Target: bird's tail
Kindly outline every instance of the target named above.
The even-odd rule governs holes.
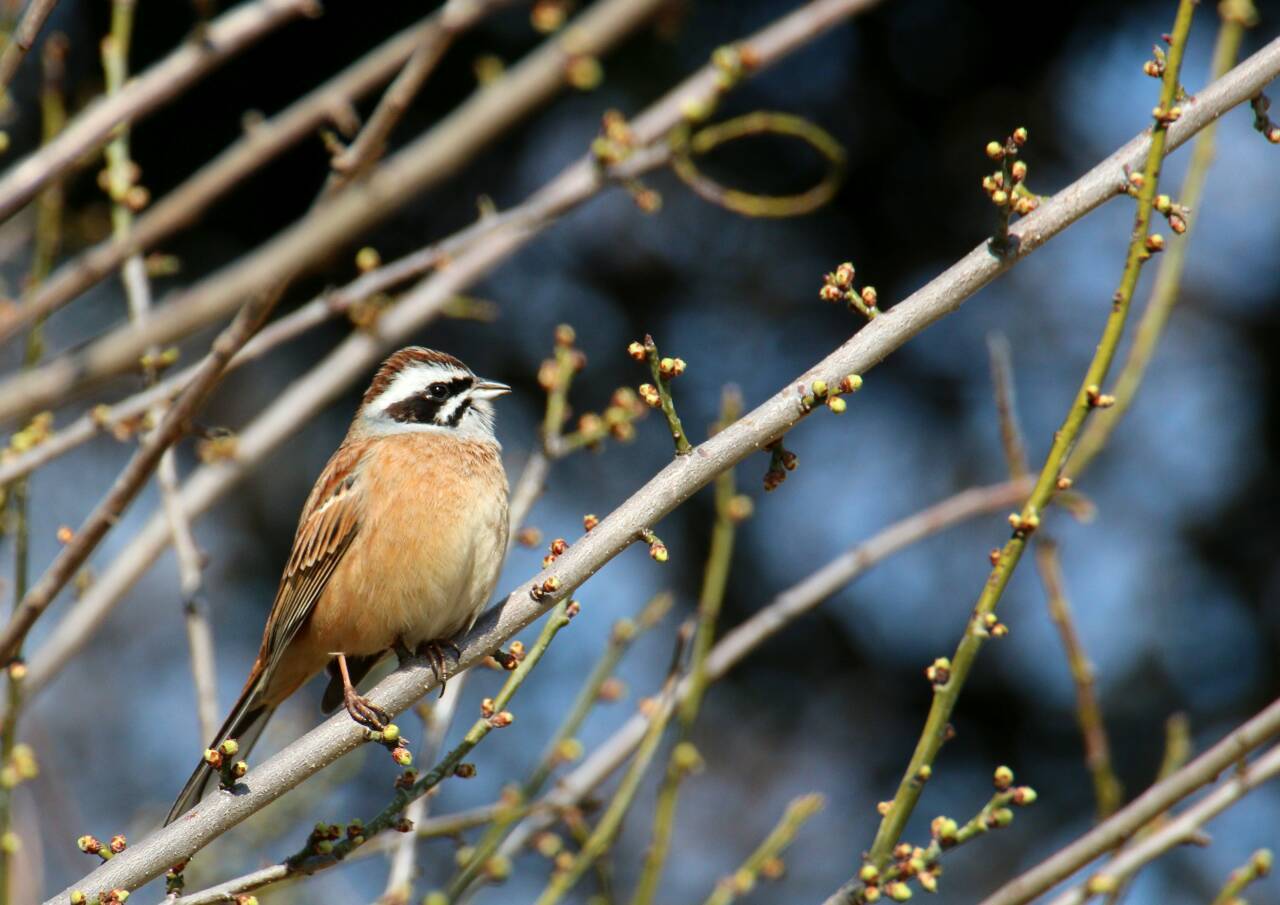
[[[209,747],[215,749],[226,739],[235,739],[238,744],[237,760],[246,757],[261,734],[268,720],[275,710],[275,706],[266,704],[262,699],[266,683],[264,671],[255,668],[239,698]],[[165,820],[165,825],[172,823],[199,803],[218,774],[214,767],[202,759],[186,783]]]

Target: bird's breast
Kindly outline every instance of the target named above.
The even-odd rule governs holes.
[[[342,645],[331,648],[354,654],[379,652],[400,639],[411,646],[425,640],[448,637],[470,626],[489,599],[502,562],[507,536],[507,483],[497,446],[425,433],[382,438],[361,464],[359,479],[363,492],[361,525],[351,547],[335,571],[314,617],[334,624],[325,634],[342,634]]]

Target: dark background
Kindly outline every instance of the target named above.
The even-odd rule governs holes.
[[[444,322],[415,336],[518,388],[500,407],[499,432],[513,478],[530,451],[543,401],[533,376],[558,322],[572,322],[591,363],[572,396],[581,410],[601,407],[614,387],[644,379],[623,347],[647,331],[690,364],[676,388],[685,424],[700,437],[730,381],[755,405],[849,336],[858,319],[816,300],[823,273],[848,258],[891,306],[989,235],[994,215],[979,187],[985,142],[1026,125],[1032,189],[1052,194],[1146,126],[1158,87],[1140,71],[1152,43],[1172,25],[1173,2],[1053,4],[1050,20],[1033,25],[1031,5],[895,0],[862,16],[736,89],[720,114],[775,108],[804,115],[837,135],[849,152],[848,179],[833,205],[801,220],[749,221],[700,201],[667,174],[651,178],[665,205],[649,217],[617,190],[573,212],[473,291],[501,309],[497,323]],[[1149,784],[1161,758],[1164,719],[1185,711],[1203,748],[1280,693],[1277,501],[1280,151],[1252,130],[1247,109],[1225,116],[1179,305],[1138,402],[1079,488],[1099,506],[1091,524],[1052,516],[1083,640],[1095,665],[1118,772],[1131,794]],[[828,802],[790,850],[786,880],[758,888],[754,902],[817,902],[854,871],[916,740],[930,698],[922,667],[953,649],[988,568],[985,554],[1008,534],[1000,515],[929,540],[888,562],[785,631],[711,692],[695,737],[709,769],[686,784],[662,902],[697,902],[761,840],[793,795],[819,790]],[[1020,412],[1037,467],[1096,344],[1122,264],[1133,205],[1119,200],[1092,214],[874,370],[842,419],[819,412],[787,438],[802,464],[778,492],[763,495],[764,455],[748,459],[737,473],[757,512],[741,529],[723,619],[729,627],[854,542],[954,491],[1005,477],[986,361],[986,335],[1002,331],[1013,344]],[[199,752],[174,562],[167,554],[26,718],[24,735],[41,755],[43,778],[21,791],[18,819],[42,825],[29,847],[47,890],[60,888],[93,866],[73,845],[79,833],[143,835],[161,818]],[[1089,828],[1093,811],[1065,662],[1029,561],[1016,575],[1000,610],[1011,637],[986,647],[953,719],[959,735],[944,751],[906,838],[922,842],[936,813],[965,819],[988,799],[990,770],[1006,762],[1041,795],[1008,829],[948,856],[942,900],[970,902]],[[394,257],[470,222],[481,194],[505,207],[519,202],[585,150],[609,106],[633,115],[706,60],[712,50],[773,20],[794,2],[686,2],[659,33],[644,31],[605,59],[606,82],[592,94],[566,94],[472,160],[460,175],[353,242]],[[275,111],[423,12],[424,4],[330,2],[322,18],[290,25],[263,41],[134,130],[134,153],[153,196],[165,193],[237,136],[246,110]],[[447,784],[431,806],[436,813],[486,802],[534,761],[614,621],[668,586],[682,614],[693,609],[710,523],[710,494],[702,493],[659,526],[672,560],[660,568],[639,549],[625,552],[579,592],[584,609],[513,704],[518,722],[477,751],[478,779]],[[250,663],[302,501],[349,419],[362,387],[354,387],[197,524],[219,650],[220,704],[232,700]],[[183,273],[156,286],[161,295],[251,250],[304,213],[327,171],[324,148],[314,139],[261,171],[163,249],[182,258]],[[379,751],[353,755],[199,856],[188,876],[200,886],[292,853],[315,818],[345,821],[380,807],[393,772]],[[1129,902],[1205,902],[1256,847],[1278,842],[1280,790],[1267,786],[1211,824],[1212,847],[1176,851],[1140,876]],[[559,463],[531,521],[549,537],[578,535],[583,511],[607,512],[667,461],[671,448],[659,420],[645,420],[637,443]],[[96,440],[34,478],[34,568],[54,555],[56,526],[78,523],[130,452],[111,440]],[[473,59],[486,52],[512,62],[538,42],[523,9],[497,16],[457,43],[395,134],[397,144],[420,133],[474,89]],[[344,335],[336,323],[229,377],[205,414],[207,423],[238,427]],[[727,150],[707,165],[723,181],[758,191],[801,191],[822,173],[815,155],[794,145],[762,139]],[[629,698],[595,714],[583,736],[590,749],[661,681],[678,615],[638,645],[623,667]],[[63,0],[51,25],[70,35],[73,88],[83,98],[100,90],[96,46],[108,23],[107,3]],[[266,902],[371,901],[382,888],[386,863],[372,858],[262,897]],[[52,319],[51,347],[65,349],[124,317],[118,285],[109,282]],[[134,70],[166,54],[192,27],[187,4],[146,1],[138,4]],[[644,787],[614,853],[620,889],[628,896],[649,833],[652,785]],[[70,187],[69,252],[102,234],[107,210],[90,174]],[[319,687],[308,687],[276,721],[256,760],[314,724]],[[1201,5],[1183,75],[1190,91],[1205,83],[1216,22],[1214,3]],[[547,865],[528,855],[507,887],[479,901],[531,901],[545,880]],[[354,274],[347,253],[295,285],[286,308]],[[448,879],[452,843],[423,843],[418,894]],[[99,563],[118,552],[158,504],[149,490],[100,550]],[[9,127],[19,152],[31,146],[33,65],[16,86],[23,117]],[[1246,39],[1245,54],[1277,34],[1280,8],[1261,3],[1262,21]],[[454,737],[500,677],[474,676]],[[499,590],[536,570],[542,551],[517,550]],[[1187,150],[1169,160],[1166,189],[1179,185]],[[1251,901],[1280,901],[1274,878],[1254,888]],[[26,247],[5,265],[11,285],[26,271]],[[137,388],[124,379],[101,392],[110,401]],[[66,602],[32,632],[34,651]]]

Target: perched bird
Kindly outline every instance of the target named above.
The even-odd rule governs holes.
[[[327,668],[331,678],[321,704],[326,713],[343,704],[355,721],[379,730],[389,717],[357,692],[355,686],[388,652],[429,654],[440,680],[446,680],[443,651],[452,636],[471,627],[492,593],[503,559],[508,533],[508,486],[494,430],[493,399],[511,391],[505,384],[481,380],[452,355],[410,346],[391,355],[378,370],[345,437],[316,482],[304,506],[289,557],[267,621],[258,656],[240,696],[210,747],[236,738],[241,756],[248,752],[276,708],[310,678]],[[169,824],[196,805],[217,773],[202,760],[165,819]]]

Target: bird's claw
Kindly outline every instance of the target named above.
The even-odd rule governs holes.
[[[436,639],[423,642],[418,645],[417,652],[418,656],[423,656],[429,659],[437,680],[440,684],[440,695],[442,698],[449,678],[448,663],[444,653],[446,649],[450,650],[456,662],[461,656],[461,650],[449,639]]]
[[[354,688],[348,688],[344,693],[344,707],[354,721],[376,732],[382,731],[390,720],[389,714],[380,707],[374,704],[367,698],[357,693]]]

